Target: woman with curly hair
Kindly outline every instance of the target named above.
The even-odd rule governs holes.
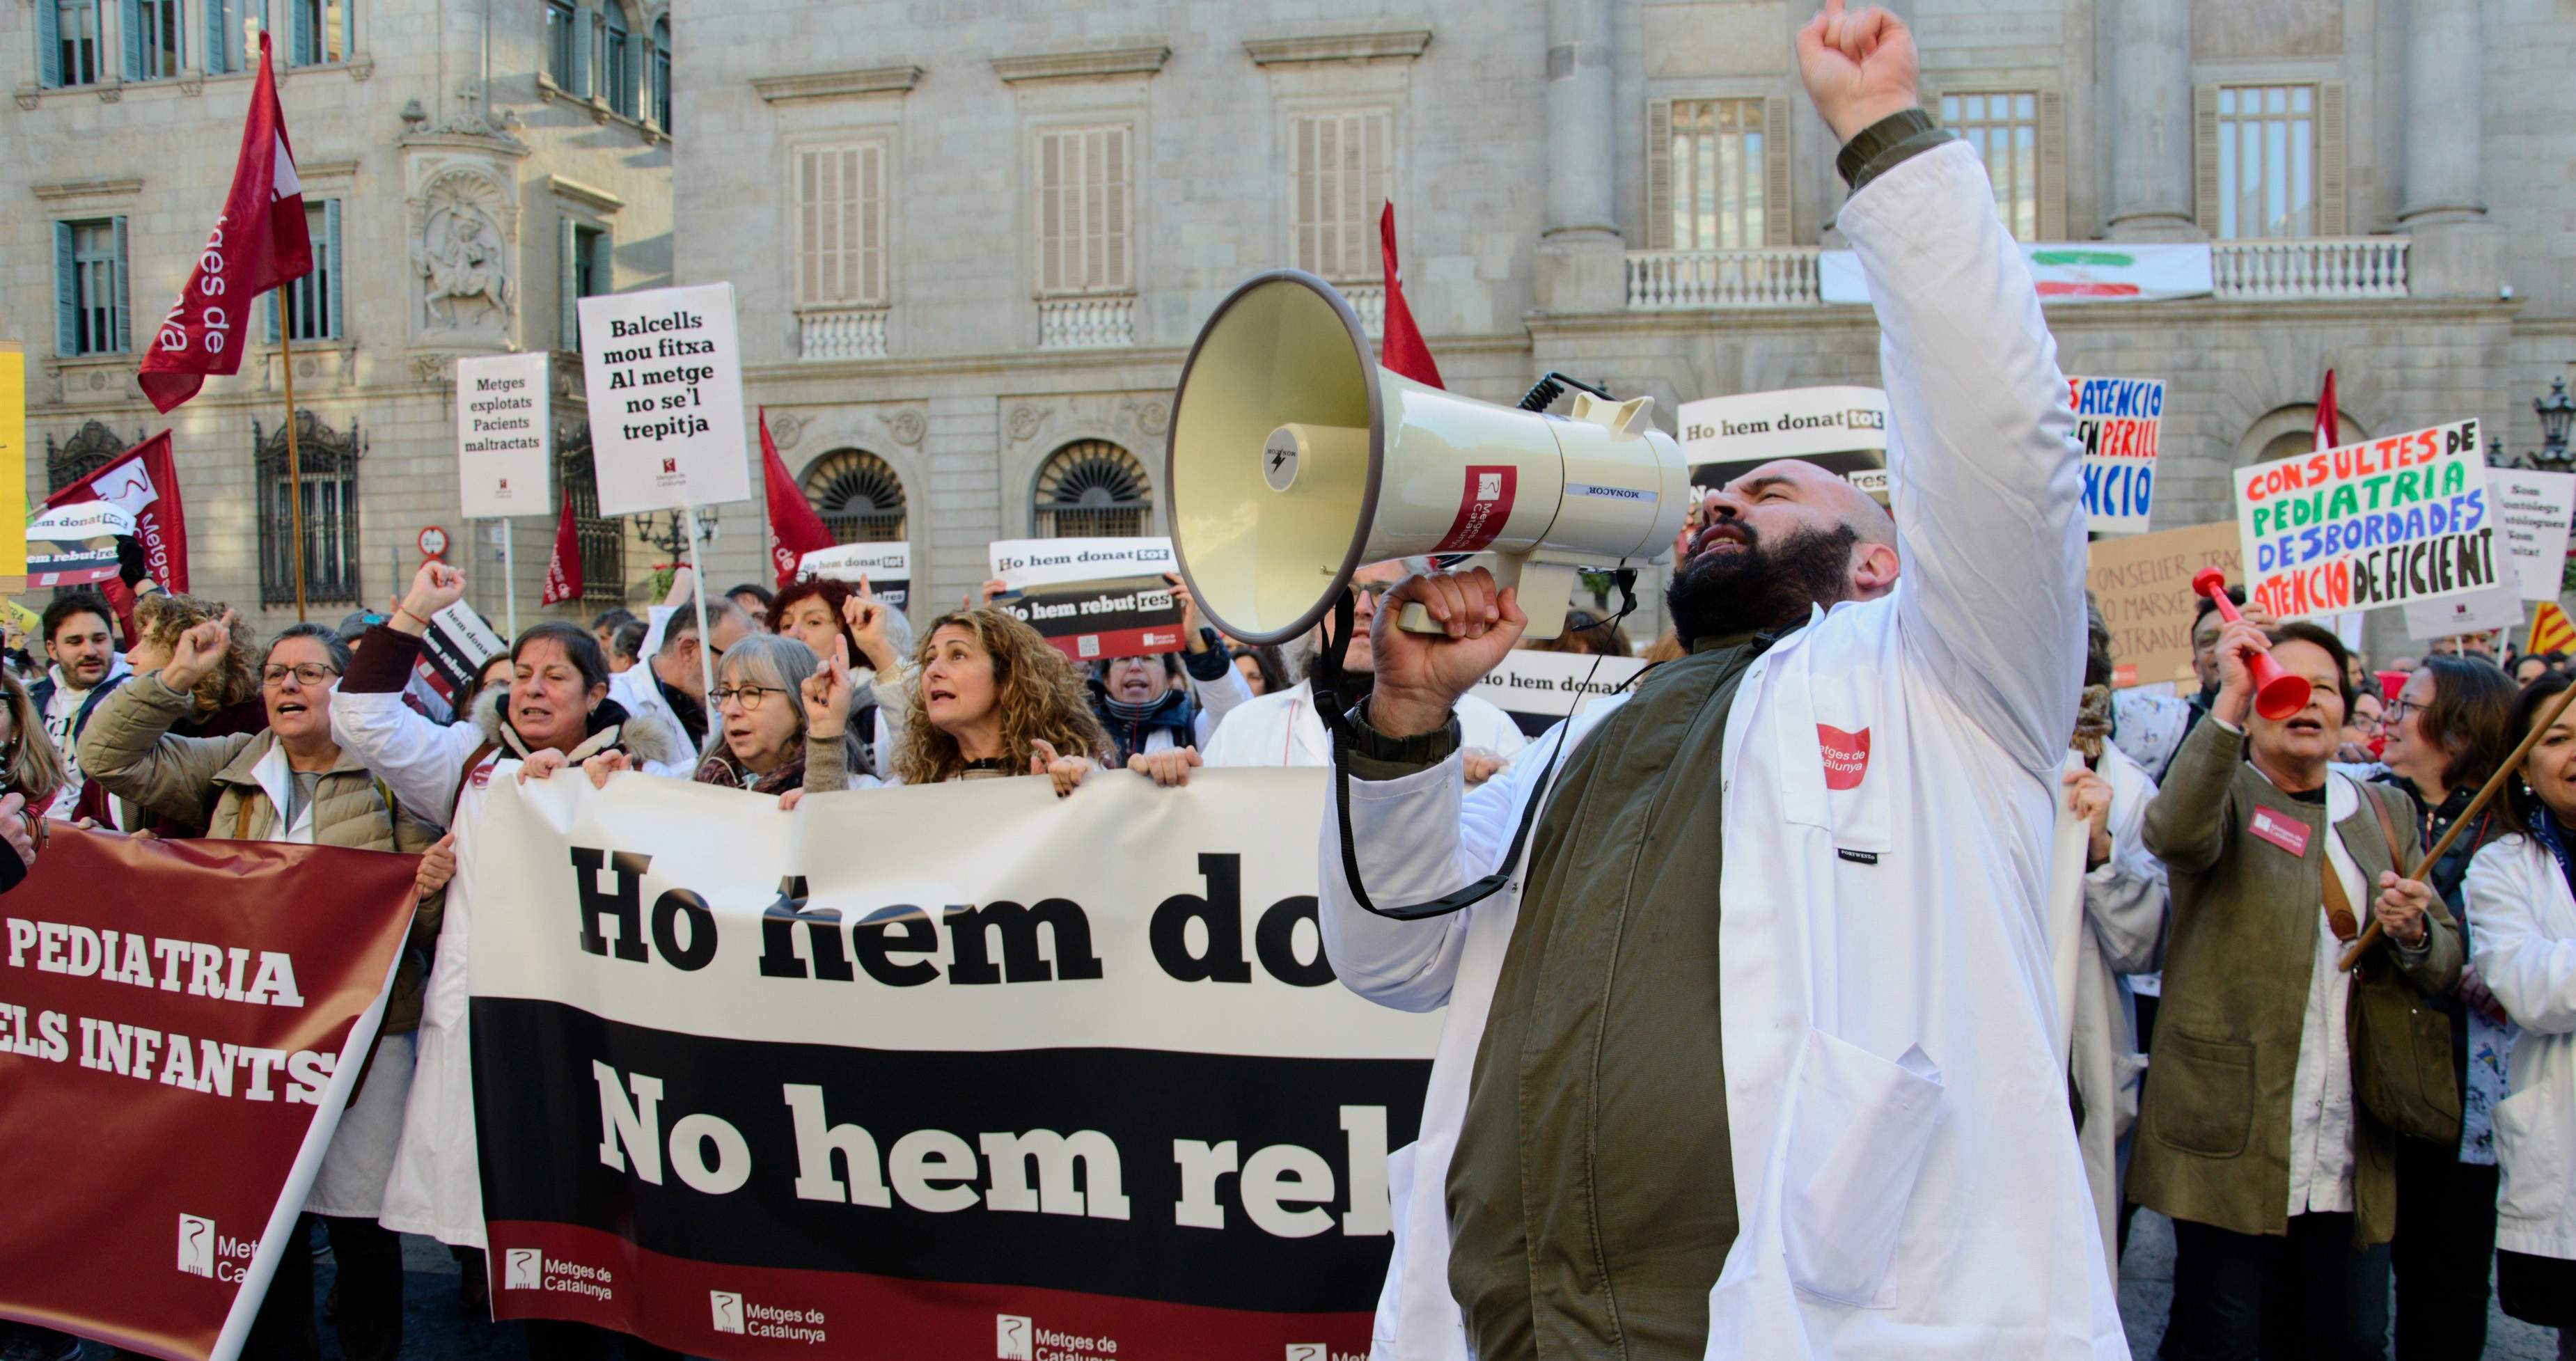
[[[263,656],[252,627],[237,616],[231,622],[225,650],[205,677],[192,688],[190,714],[169,730],[182,736],[213,737],[257,733],[267,726],[260,681]],[[226,616],[226,605],[187,594],[153,593],[139,598],[134,609],[135,644],[127,651],[127,662],[137,676],[157,672],[167,663],[180,637],[196,626]]]
[[[895,763],[895,783],[918,784],[1027,774],[1051,776],[1059,797],[1070,793],[1113,747],[1092,711],[1080,671],[1030,626],[1005,610],[984,606],[948,613],[934,622],[916,652],[913,678],[908,686],[903,748]]]
[[[0,668],[0,794],[15,793],[22,796],[28,812],[42,815],[66,780],[64,762],[46,732],[43,720],[21,680]]]

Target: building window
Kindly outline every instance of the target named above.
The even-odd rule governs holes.
[[[576,34],[579,17],[571,0],[549,0],[545,7],[546,73],[557,87],[569,91],[576,88]]]
[[[1984,160],[2003,225],[2019,241],[2039,240],[2039,98],[2037,92],[1944,93],[1939,99],[1942,124],[1960,135]]]
[[[1152,520],[1151,484],[1143,465],[1126,449],[1107,441],[1087,440],[1065,445],[1050,456],[1038,475],[1033,500],[1033,532],[1036,537],[1133,537],[1148,534]]]
[[[322,423],[312,410],[299,410],[294,415],[303,517],[305,599],[310,602],[356,602],[361,598],[358,498],[355,473],[364,448],[355,424],[345,435]],[[259,527],[262,602],[268,606],[295,601],[294,502],[290,499],[285,428],[264,435],[253,420],[261,521]]]
[[[2308,237],[2316,234],[2315,86],[2281,86],[2220,86],[2217,91],[2218,236],[2223,239]]]
[[[652,33],[653,42],[652,61],[652,111],[654,122],[666,132],[672,127],[671,92],[671,46],[669,21],[666,17],[656,21]]]
[[[632,119],[637,113],[637,72],[636,51],[628,21],[622,5],[615,0],[608,0],[603,9],[604,36],[602,44],[602,82],[605,98],[612,111]]]
[[[1292,265],[1332,281],[1379,281],[1383,274],[1378,226],[1382,207],[1387,200],[1391,154],[1390,115],[1382,109],[1301,115],[1290,120]]]
[[[288,54],[291,66],[305,66],[346,61],[352,52],[351,12],[355,0],[284,0],[289,8]]]
[[[96,84],[103,75],[101,0],[36,0],[40,84],[48,89]]]
[[[48,495],[57,492],[106,466],[131,446],[101,422],[92,419],[86,421],[71,437],[58,445],[51,434],[47,434],[47,453]],[[138,429],[136,443],[143,437]]]
[[[266,0],[204,0],[206,31],[205,69],[211,74],[237,73],[249,70],[257,48],[257,34],[265,25]]]
[[[862,450],[846,447],[825,453],[803,474],[802,487],[808,501],[837,543],[902,542],[906,532],[906,503],[900,479],[884,459]]]
[[[276,342],[282,298],[287,338],[292,341],[338,340],[344,337],[342,318],[341,202],[334,199],[306,202],[305,209],[309,238],[312,244],[314,268],[309,274],[288,282],[269,296],[269,340]]]
[[[798,303],[805,306],[882,305],[886,295],[885,211],[883,183],[886,142],[872,141],[853,144],[798,149],[796,182]]]
[[[121,14],[124,27],[124,79],[137,82],[176,78],[184,63],[180,22],[181,0],[123,0]]]
[[[559,349],[579,350],[578,298],[604,295],[615,291],[613,241],[606,227],[578,221],[567,216],[559,219],[559,295],[561,304]]]
[[[1132,195],[1129,162],[1130,126],[1118,125],[1046,129],[1039,134],[1037,146],[1037,286],[1042,296],[1127,292],[1131,289],[1130,230]]]
[[[129,350],[127,218],[118,217],[55,224],[57,353],[67,356],[118,353]]]
[[[571,505],[583,579],[582,604],[605,606],[625,603],[625,523],[600,516],[592,441],[587,423],[557,433],[557,479]]]
[[[1672,191],[1671,226],[1673,250],[1745,249],[1763,245],[1767,237],[1764,103],[1759,99],[1676,101],[1672,106],[1671,159]]]

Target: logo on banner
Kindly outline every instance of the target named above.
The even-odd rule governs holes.
[[[740,1335],[745,1333],[742,1296],[738,1292],[710,1291],[713,1331]]]
[[[2249,828],[2252,834],[2295,856],[2303,857],[2311,831],[2304,823],[2259,805],[2253,812]]]
[[[1327,1344],[1287,1344],[1285,1349],[1286,1353],[1286,1361],[1330,1361]]]
[[[216,1235],[214,1220],[181,1212],[178,1216],[177,1269],[185,1273],[211,1278],[215,1277]]]
[[[996,1315],[997,1341],[997,1361],[1033,1361],[1033,1343],[1034,1331],[1032,1319],[1024,1316]]]
[[[513,1248],[506,1251],[504,1289],[542,1290],[543,1258],[541,1250],[530,1248]]]
[[[1867,728],[1852,733],[1824,724],[1818,724],[1818,735],[1822,754],[1826,787],[1830,790],[1849,790],[1859,787],[1865,775],[1870,752],[1870,734]]]
[[[1474,552],[1483,550],[1500,534],[1512,512],[1516,496],[1517,467],[1508,465],[1466,467],[1461,503],[1447,536],[1434,548],[1435,552]]]

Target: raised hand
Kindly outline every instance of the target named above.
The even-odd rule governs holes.
[[[1846,142],[1877,121],[1919,104],[1919,56],[1907,25],[1886,10],[1869,5],[1847,12],[1843,0],[1827,0],[1826,6],[1797,34],[1796,45],[1803,81],[1814,104],[1839,140]]]
[[[1451,707],[1510,651],[1528,622],[1511,589],[1498,590],[1490,573],[1481,566],[1470,572],[1410,576],[1387,593],[1378,607],[1371,640],[1375,681],[1367,712],[1370,725],[1390,737],[1412,736],[1435,730],[1447,722]],[[1422,604],[1442,634],[1428,635],[1408,632],[1397,625],[1406,604]]]
[[[892,644],[890,624],[891,608],[872,594],[866,575],[862,574],[858,592],[845,599],[842,608],[845,626],[881,680],[892,682],[900,672],[901,660]]]
[[[1185,648],[1193,653],[1206,651],[1206,645],[1201,633],[1205,620],[1195,603],[1194,597],[1184,579],[1177,574],[1165,573],[1162,578],[1168,583],[1171,592],[1183,611],[1182,632]]]
[[[2243,726],[2251,709],[2254,690],[2250,660],[2256,654],[2270,652],[2271,644],[2262,629],[2249,620],[2241,619],[2225,624],[2216,645],[2216,657],[2220,674],[2220,690],[2211,707],[2211,715],[2239,727]]]
[[[388,621],[390,628],[420,636],[428,631],[431,616],[462,598],[466,583],[465,574],[457,567],[432,559],[424,562],[415,574],[411,587]]]
[[[227,652],[235,613],[229,607],[216,619],[202,622],[185,630],[173,645],[170,657],[160,670],[161,682],[171,690],[184,693],[192,690],[210,674]]]
[[[800,683],[800,699],[806,711],[808,741],[828,742],[840,740],[844,736],[854,690],[848,663],[848,647],[846,639],[835,637],[832,654],[816,672]]]

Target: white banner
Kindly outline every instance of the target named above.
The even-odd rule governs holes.
[[[775,1356],[781,1339],[830,1355],[967,1355],[965,1339],[1078,1333],[1084,1345],[1040,1354],[1241,1359],[1362,1352],[1392,1237],[1387,1155],[1413,1138],[1441,1017],[1379,1009],[1334,982],[1314,917],[1324,770],[1206,770],[1172,791],[1121,771],[1101,774],[1063,801],[1039,778],[815,795],[787,814],[767,797],[644,776],[520,783],[505,763],[468,837],[459,879],[472,903],[471,1030],[496,1318],[577,1318],[720,1361]]]
[[[729,283],[580,298],[577,304],[601,515],[614,516],[746,500],[751,492],[733,288]]]
[[[989,547],[991,572],[1014,592],[1030,587],[1137,577],[1155,577],[1179,571],[1168,536],[1130,538],[1062,538],[995,541]]]
[[[1620,692],[1647,664],[1644,659],[1514,650],[1480,680],[1473,693],[1508,712],[1561,718],[1571,715],[1583,698]]]
[[[2522,600],[2558,600],[2569,540],[2571,516],[2576,516],[2576,473],[2549,473],[2517,468],[2489,467],[2487,473],[2490,493],[2499,520],[2508,535]]]
[[[492,518],[553,513],[550,497],[550,356],[545,351],[458,359],[456,363],[457,449],[461,511],[468,518]]]
[[[1856,386],[1825,386],[1705,398],[1681,404],[1678,417],[1681,445],[1686,462],[1694,467],[1712,464],[1732,465],[1850,451],[1883,451],[1886,446],[1886,396],[1882,389]]]
[[[2171,300],[2209,295],[2213,289],[2211,246],[2204,243],[2024,243],[2020,246],[2043,303]],[[1869,300],[1864,273],[1853,250],[1827,250],[1820,255],[1819,279],[1821,299],[1826,303],[1866,304]]]

